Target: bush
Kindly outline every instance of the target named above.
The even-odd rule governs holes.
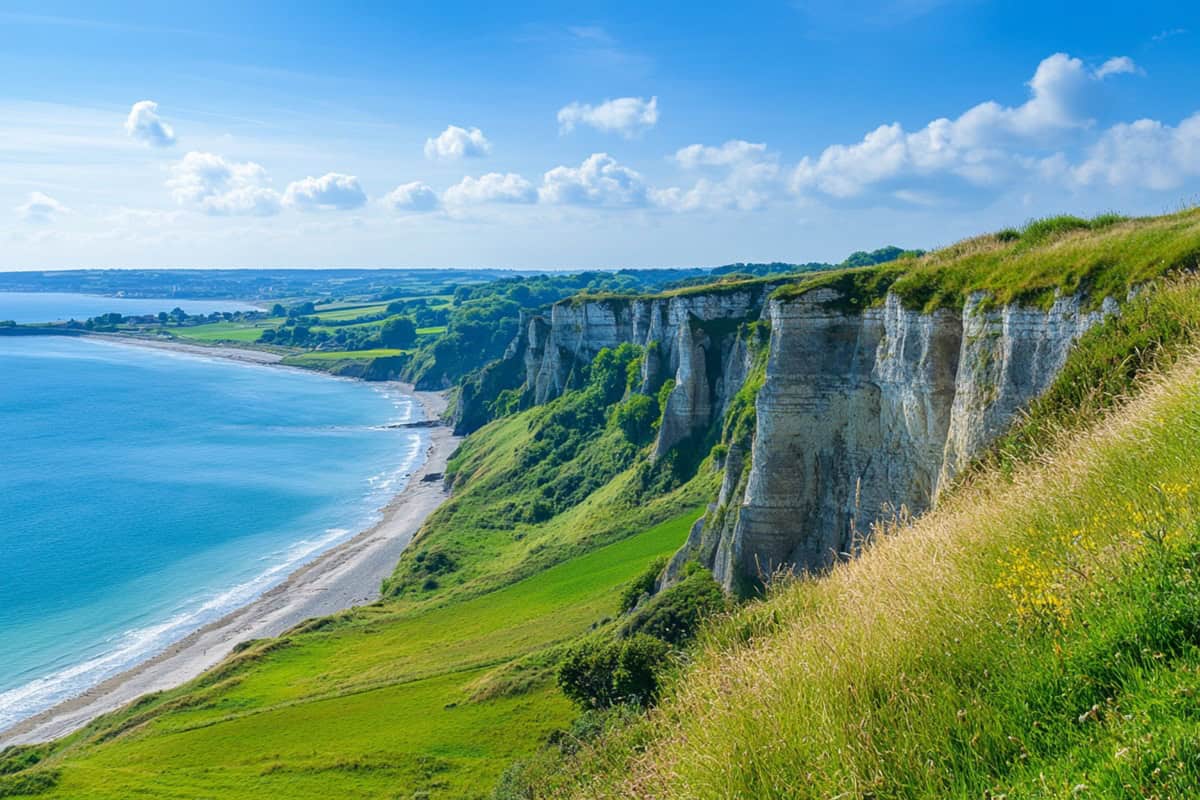
[[[615,407],[613,414],[614,424],[618,426],[630,442],[638,445],[646,443],[653,436],[655,423],[659,416],[659,409],[655,400],[645,395],[635,394],[627,400]]]
[[[649,635],[673,645],[679,645],[690,639],[695,633],[703,619],[726,610],[727,598],[709,570],[693,565],[684,580],[655,596],[624,625],[621,631],[622,635],[633,636]]]
[[[659,576],[667,564],[666,556],[655,559],[646,570],[623,589],[620,598],[619,608],[621,613],[628,613],[636,607],[643,595],[652,594]]]
[[[659,674],[669,650],[665,642],[642,633],[622,640],[608,641],[593,639],[585,640],[570,650],[560,665],[557,682],[565,695],[586,709],[603,709],[622,703],[644,706],[651,704],[657,697],[660,685]]]

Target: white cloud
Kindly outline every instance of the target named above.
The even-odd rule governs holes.
[[[167,147],[175,144],[176,139],[173,127],[161,119],[157,113],[158,103],[148,100],[138,101],[133,105],[124,124],[125,131],[128,136],[144,144],[157,147]]]
[[[631,137],[656,125],[658,118],[657,97],[652,97],[648,100],[636,97],[625,97],[606,101],[598,105],[593,105],[574,102],[559,110],[557,117],[561,133],[568,133],[574,130],[577,125],[587,125],[603,132],[618,133],[626,137]]]
[[[792,185],[796,192],[818,192],[837,198],[855,198],[876,185],[902,180],[951,177],[974,186],[994,185],[1008,179],[1017,169],[1026,169],[1035,160],[1019,151],[1021,147],[1045,148],[1066,132],[1090,127],[1094,122],[1089,112],[1096,84],[1107,77],[1136,71],[1136,65],[1126,57],[1111,58],[1097,69],[1090,69],[1080,60],[1059,52],[1041,61],[1030,83],[1031,98],[1020,106],[1007,107],[991,101],[976,105],[955,119],[939,118],[917,132],[907,133],[900,124],[881,125],[856,144],[828,146],[817,158],[804,157],[793,172]]]
[[[479,177],[466,176],[457,184],[448,188],[443,195],[443,203],[457,206],[487,203],[532,203],[537,201],[537,191],[531,183],[519,174],[511,173],[504,174],[492,172]]]
[[[1142,74],[1142,71],[1131,58],[1124,56],[1110,58],[1095,71],[1095,76],[1100,79],[1113,75],[1126,74]]]
[[[69,209],[57,200],[39,191],[35,191],[28,195],[26,202],[16,207],[16,211],[19,217],[26,222],[33,224],[49,224],[54,221],[60,216],[69,213]]]
[[[359,182],[357,177],[336,173],[328,173],[319,178],[309,177],[290,183],[287,187],[282,199],[284,205],[304,211],[333,210],[349,210],[361,207],[366,203],[367,197]]]
[[[777,154],[768,151],[765,143],[753,143],[742,140],[731,140],[717,147],[695,144],[682,148],[675,153],[674,160],[686,170],[706,172],[690,189],[675,187],[652,191],[651,196],[656,205],[678,212],[723,209],[753,210],[764,207],[773,195],[778,193],[780,171]]]
[[[1190,179],[1200,176],[1200,111],[1173,127],[1156,120],[1145,119],[1112,127],[1090,148],[1086,159],[1078,166],[1065,170],[1070,180],[1079,185],[1105,184],[1115,187],[1142,188],[1161,191],[1180,188]],[[1061,162],[1056,162],[1052,167],[1062,168]]]
[[[252,162],[229,162],[216,154],[194,151],[186,154],[183,159],[171,165],[167,185],[176,201],[182,205],[192,205],[212,215],[251,215],[264,216],[277,213],[280,209],[280,194],[270,187],[266,170],[259,164]]]
[[[438,195],[431,187],[421,181],[413,181],[398,186],[383,197],[383,203],[388,207],[397,211],[423,212],[435,209],[439,203]]]
[[[645,203],[647,191],[641,175],[635,171],[621,165],[607,153],[598,153],[590,156],[578,167],[559,166],[545,173],[539,195],[542,202],[575,205],[610,206],[637,206]]]
[[[431,159],[454,160],[487,156],[491,151],[491,144],[479,128],[466,129],[450,124],[443,132],[436,137],[427,139],[424,148],[426,158]]]
[[[753,143],[742,140],[731,140],[718,147],[695,144],[682,148],[675,153],[674,158],[682,167],[689,169],[706,166],[727,166],[760,159],[766,152],[766,143]]]

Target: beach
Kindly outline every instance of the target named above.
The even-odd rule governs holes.
[[[192,679],[223,660],[240,641],[277,636],[307,619],[323,616],[377,600],[382,580],[390,575],[400,555],[429,514],[447,498],[440,476],[459,441],[445,425],[427,427],[425,458],[402,489],[385,506],[377,523],[303,566],[249,604],[196,631],[151,658],[58,705],[0,731],[0,747],[44,741],[70,734],[100,715],[119,709],[145,694],[172,688]],[[222,357],[271,365],[274,354],[238,349],[125,340],[131,344],[194,352],[198,355]],[[446,407],[446,393],[416,391],[410,386],[401,386],[421,403],[426,421],[438,419]]]

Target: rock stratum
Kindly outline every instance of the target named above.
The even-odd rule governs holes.
[[[1075,340],[1118,307],[1110,298],[1093,309],[1081,295],[1061,296],[1048,308],[990,304],[983,293],[971,294],[960,307],[927,312],[908,308],[892,293],[862,309],[839,289],[821,286],[795,296],[776,296],[780,282],[756,282],[657,297],[577,298],[554,305],[548,316],[529,316],[496,372],[514,375],[529,402],[546,403],[572,386],[579,371],[602,349],[630,343],[646,348],[639,391],[653,395],[671,380],[652,453],[658,459],[674,448],[707,448],[724,436],[721,466],[725,473],[719,497],[667,569],[668,581],[691,559],[704,564],[730,590],[782,570],[820,571],[856,553],[880,519],[929,509],[945,486],[1056,379]],[[745,388],[753,392],[753,433],[740,442],[724,423],[736,395]]]

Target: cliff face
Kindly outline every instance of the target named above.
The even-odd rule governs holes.
[[[557,398],[602,348],[633,342],[646,348],[640,391],[653,395],[666,380],[673,380],[652,454],[657,459],[673,447],[698,447],[697,434],[713,430],[753,371],[757,369],[753,437],[727,443],[721,495],[669,566],[665,577],[671,581],[689,559],[707,565],[727,588],[780,569],[819,571],[854,553],[877,521],[904,510],[916,514],[929,508],[946,485],[1054,381],[1077,337],[1117,307],[1107,300],[1100,310],[1084,312],[1081,297],[1062,297],[1047,310],[1012,305],[990,308],[982,295],[970,297],[961,308],[925,313],[907,308],[892,294],[881,305],[858,311],[834,288],[818,288],[797,297],[770,299],[776,284],[759,284],[663,297],[578,300],[556,304],[548,317],[530,317],[492,381],[523,385],[535,403]],[[765,368],[747,346],[747,324],[762,319],[769,330]]]
[[[1061,298],[1048,311],[1012,306],[984,311],[981,297],[972,297],[961,310],[925,314],[903,308],[893,295],[880,307],[861,312],[843,311],[840,296],[823,288],[794,299],[769,302],[771,335],[765,382],[756,400],[757,424],[744,491],[709,519],[720,519],[723,528],[708,538],[716,543],[712,556],[697,552],[727,587],[743,576],[765,576],[778,569],[820,570],[853,553],[876,520],[904,508],[915,514],[929,507],[941,489],[1010,423],[1014,414],[1051,385],[1076,338],[1116,307],[1108,301],[1101,311],[1083,313],[1079,298]]]
[[[588,362],[602,349],[630,343],[646,347],[641,390],[652,394],[668,379],[674,381],[655,446],[656,457],[711,424],[722,414],[730,396],[741,386],[741,377],[728,375],[727,365],[737,363],[738,333],[740,325],[758,319],[769,294],[778,284],[765,284],[664,297],[579,300],[554,305],[548,318],[533,317],[524,329],[525,385],[539,404],[559,396],[570,383],[572,372]]]

